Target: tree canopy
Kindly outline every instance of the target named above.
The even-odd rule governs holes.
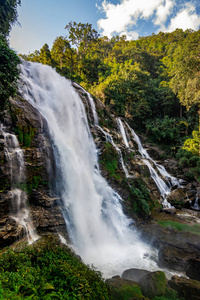
[[[0,32],[4,37],[8,36],[11,29],[11,27],[17,20],[18,15],[17,10],[17,6],[21,4],[21,0],[0,0]]]

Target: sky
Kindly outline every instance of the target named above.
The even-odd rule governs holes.
[[[125,34],[129,40],[136,39],[140,36],[147,36],[161,31],[166,32],[172,32],[177,28],[198,30],[200,27],[200,1],[198,0],[102,0],[25,0],[21,0],[21,6],[18,7],[18,21],[20,25],[14,25],[10,34],[10,45],[17,53],[26,54],[32,53],[36,50],[40,50],[46,42],[51,49],[55,37],[62,36],[67,36],[68,32],[64,27],[71,21],[92,24],[92,27],[101,35],[111,37],[117,35],[121,36]]]

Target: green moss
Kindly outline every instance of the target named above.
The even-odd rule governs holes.
[[[157,296],[152,299],[155,300],[180,300],[180,297],[179,299],[177,291],[173,290],[169,288],[167,288],[165,294],[162,296]]]
[[[110,113],[105,109],[98,109],[98,110],[97,114],[98,112],[99,121],[99,125],[102,127],[112,128],[113,126],[113,121],[110,116]]]
[[[119,159],[119,155],[110,143],[106,142],[104,150],[100,158],[100,163],[102,164],[104,169],[108,171],[109,177],[113,178],[119,181],[121,178],[119,172],[118,163]]]
[[[157,221],[159,225],[161,225],[163,227],[168,228],[166,227],[171,228],[178,231],[189,232],[199,235],[200,235],[200,224],[196,224],[192,225],[177,223],[179,222],[169,221]]]
[[[37,189],[39,186],[40,185],[44,187],[46,187],[50,184],[49,183],[45,181],[40,177],[42,176],[33,176],[31,180],[29,180],[26,184],[26,190],[30,196],[31,194],[33,189]]]
[[[164,295],[166,291],[166,288],[167,280],[164,272],[160,271],[158,271],[155,273],[155,277],[154,280],[155,278],[156,290],[157,290],[159,295]]]
[[[111,289],[111,300],[128,300],[134,297],[139,297],[139,299],[142,295],[141,288],[137,285],[124,285],[120,288],[118,289],[115,288]]]
[[[15,133],[17,136],[19,141],[22,146],[22,147],[26,148],[30,148],[31,146],[32,141],[36,133],[37,129],[32,127],[31,125],[25,126],[16,125],[15,129]]]
[[[132,208],[132,212],[142,216],[147,216],[149,215],[151,210],[155,207],[155,203],[151,200],[149,191],[146,186],[142,179],[137,179],[132,181],[131,185],[128,186],[129,192],[130,193],[129,200]]]

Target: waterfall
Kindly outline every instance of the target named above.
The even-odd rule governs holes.
[[[194,204],[192,207],[194,209],[198,211],[200,210],[199,203],[198,193],[197,192]]]
[[[158,269],[156,262],[157,256],[157,251],[141,241],[133,225],[133,221],[125,216],[123,212],[121,202],[123,201],[119,195],[112,189],[101,175],[99,168],[96,147],[90,131],[84,106],[78,94],[72,86],[70,81],[57,74],[51,67],[42,65],[37,63],[23,62],[21,68],[21,85],[20,92],[24,98],[37,108],[47,121],[51,137],[54,144],[57,166],[61,175],[60,181],[57,183],[59,187],[60,197],[64,207],[63,212],[71,241],[77,254],[81,256],[85,263],[92,264],[103,272],[105,277],[115,275],[120,273],[125,269],[132,267],[143,268],[150,270],[154,270]]]
[[[121,164],[121,165],[126,177],[128,178],[131,177],[131,176],[128,171],[125,165],[122,154],[121,150],[119,149],[113,140],[112,136],[110,135],[112,134],[110,134],[105,131],[98,125],[97,127],[98,127],[101,132],[105,135],[106,141],[110,143],[115,149],[119,155],[120,159],[119,160]]]
[[[129,144],[127,138],[123,124],[120,118],[117,118],[117,121],[121,135],[123,139],[124,143],[125,144],[127,148],[129,148]]]
[[[171,208],[171,204],[167,201],[167,197],[170,193],[171,189],[172,186],[176,185],[180,187],[180,184],[178,180],[174,177],[169,174],[164,167],[158,164],[151,158],[147,152],[143,147],[141,142],[139,138],[133,129],[126,123],[126,124],[138,146],[138,150],[142,156],[143,157],[143,161],[147,166],[150,172],[152,178],[156,184],[158,188],[163,199],[163,200],[162,204],[164,208]],[[159,176],[159,173],[164,177],[168,184]]]
[[[76,83],[73,83],[73,86],[80,88],[86,93],[88,98],[89,102],[92,112],[94,121],[94,125],[99,125],[99,121],[98,116],[96,110],[95,104],[93,99],[90,93],[86,91],[83,87]]]
[[[39,238],[35,233],[33,228],[31,224],[32,222],[27,204],[27,193],[20,188],[21,186],[25,184],[25,180],[26,176],[25,173],[25,168],[23,150],[19,146],[17,138],[14,134],[8,133],[1,123],[0,127],[0,131],[2,132],[4,139],[4,147],[5,155],[7,160],[9,175],[10,175],[11,189],[8,194],[10,201],[10,218],[14,220],[17,224],[23,227],[25,232],[27,236],[28,242],[29,244],[33,242]]]

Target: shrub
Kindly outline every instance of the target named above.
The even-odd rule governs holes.
[[[17,80],[19,76],[19,71],[17,67],[17,66],[20,62],[20,60],[16,54],[15,53],[15,52],[10,49],[5,41],[3,41],[0,35],[0,108],[3,109],[9,97],[12,96],[16,93],[17,84]]]
[[[50,241],[48,245],[43,245],[37,248],[28,247],[20,251],[13,251],[8,249],[6,252],[1,254],[0,261],[0,299],[8,300],[13,299],[47,299],[90,299],[109,300],[109,289],[102,279],[100,272],[91,269],[80,261],[69,249],[59,247],[55,243]]]

